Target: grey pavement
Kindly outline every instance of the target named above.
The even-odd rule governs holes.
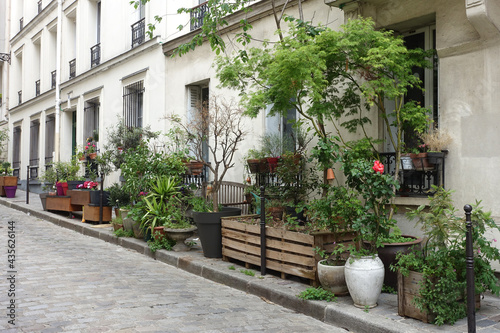
[[[254,276],[248,276],[240,272],[244,267],[217,259],[204,258],[200,248],[196,247],[189,252],[179,253],[162,250],[152,254],[144,241],[131,238],[118,238],[113,235],[111,228],[82,223],[80,218],[43,211],[37,194],[30,194],[30,205],[25,204],[26,193],[18,190],[16,198],[0,198],[0,204],[14,209],[0,208],[0,246],[4,249],[0,258],[3,278],[0,283],[0,300],[2,305],[0,331],[26,332],[284,332],[467,332],[467,318],[462,319],[453,326],[446,325],[439,327],[397,315],[397,295],[382,294],[377,307],[366,312],[353,306],[350,297],[338,297],[337,302],[303,301],[295,296],[309,286],[294,280],[284,280],[272,275],[261,276],[258,270]],[[15,271],[16,329],[9,330],[12,326],[8,324],[9,281],[7,249],[8,245],[8,224],[10,220],[16,221],[16,252]],[[500,332],[500,299],[486,294],[476,315],[478,332]]]

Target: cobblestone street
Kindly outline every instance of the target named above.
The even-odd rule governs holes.
[[[341,329],[265,301],[260,298],[191,274],[132,251],[55,225],[4,206],[0,210],[0,241],[2,245],[2,265],[1,300],[3,312],[0,328],[3,332],[233,332],[346,332]],[[8,244],[8,221],[15,221],[14,227],[15,250],[14,273],[9,273],[7,252]],[[9,303],[15,298],[15,330],[8,322]],[[13,282],[6,279],[11,275],[15,275],[15,297],[8,294]]]

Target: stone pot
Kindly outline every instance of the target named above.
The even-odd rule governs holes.
[[[165,227],[164,229],[167,236],[171,239],[175,241],[176,241],[176,245],[175,245],[171,248],[176,252],[180,252],[189,251],[190,247],[185,244],[186,239],[187,239],[192,236],[197,229],[196,225],[185,229],[177,229],[169,228]]]
[[[350,256],[347,260],[345,266],[345,278],[349,293],[356,307],[365,309],[366,308],[372,308],[377,306],[377,301],[381,293],[384,279],[384,265],[377,254],[369,256]]]
[[[320,282],[323,289],[328,290],[335,294],[335,295],[340,296],[348,294],[348,290],[347,285],[345,279],[345,265],[335,266],[325,264],[326,260],[322,260],[318,262],[317,267],[318,277]]]

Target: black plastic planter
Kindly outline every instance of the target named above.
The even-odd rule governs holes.
[[[222,245],[221,222],[221,217],[241,215],[241,208],[225,207],[219,212],[193,212],[193,217],[198,229],[198,233],[202,246],[204,256],[208,258],[222,258]]]

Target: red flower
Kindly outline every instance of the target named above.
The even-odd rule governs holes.
[[[384,165],[377,160],[374,162],[374,166],[372,168],[376,173],[379,172],[377,173],[383,174],[384,170]]]

